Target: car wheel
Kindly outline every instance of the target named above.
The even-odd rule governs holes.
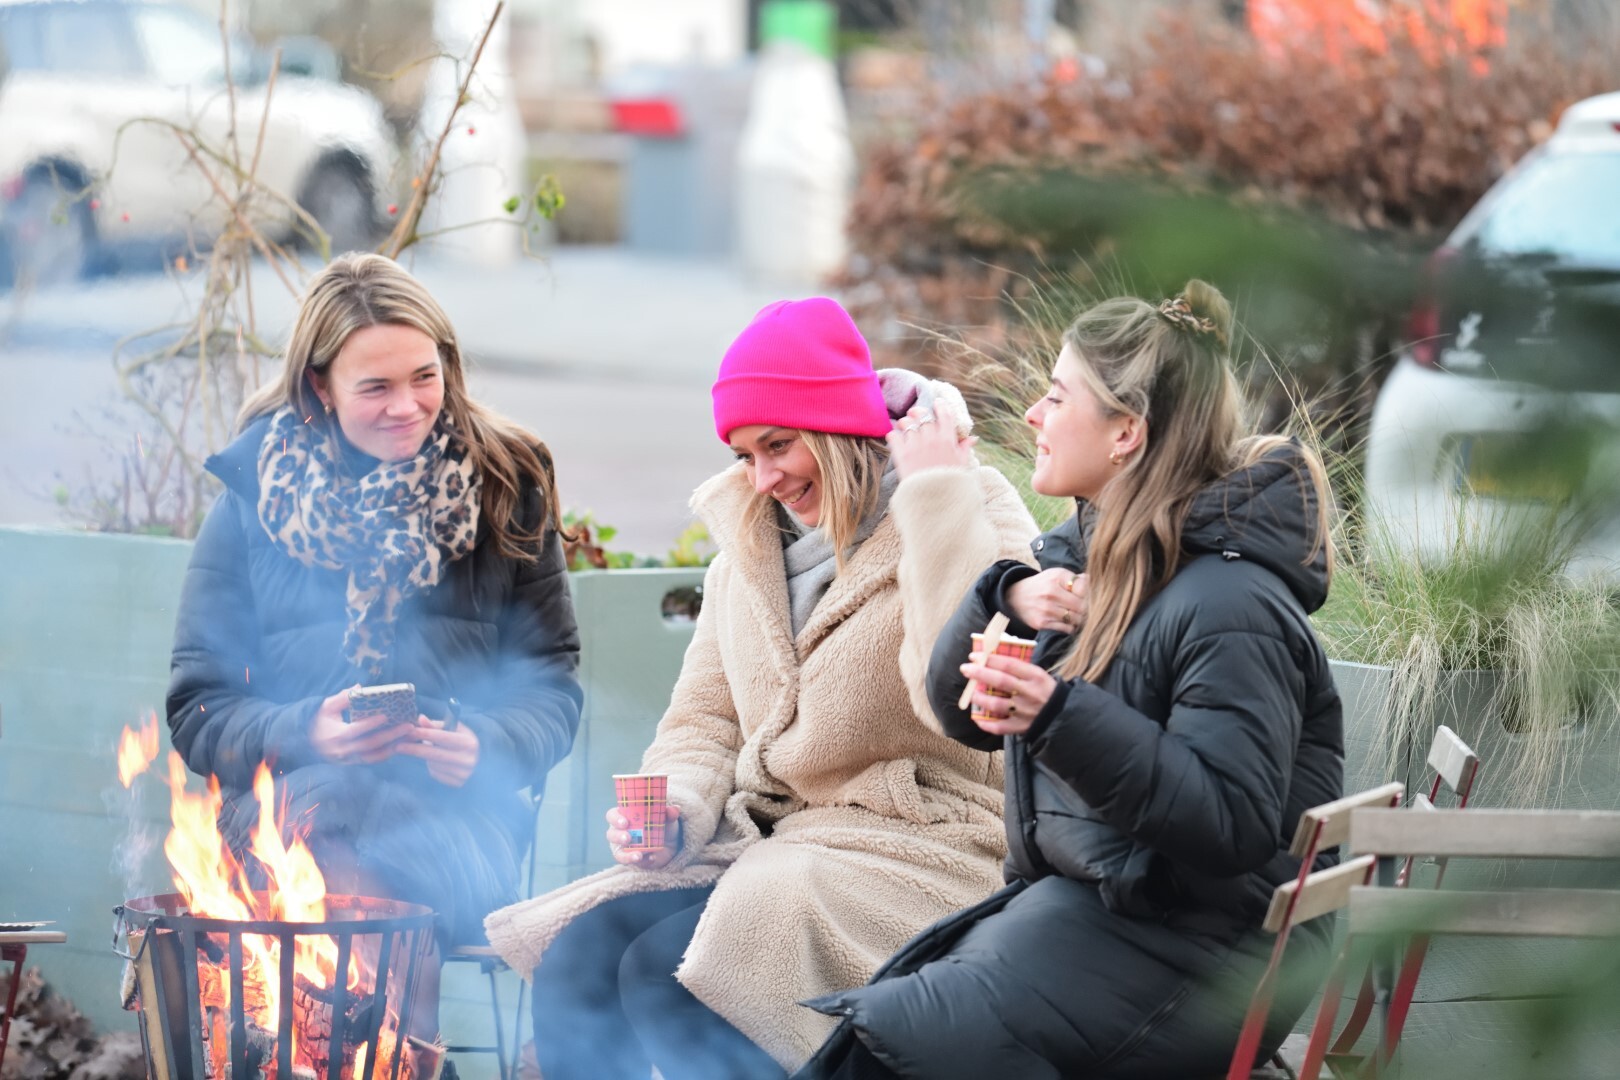
[[[3,214],[11,282],[19,287],[60,285],[80,279],[91,262],[95,246],[94,222],[87,197],[81,196],[81,184],[51,167],[29,172],[19,193],[4,209]]]
[[[371,185],[357,166],[340,161],[330,160],[319,165],[306,184],[300,204],[316,221],[329,238],[331,254],[335,256],[349,251],[368,250],[376,244],[378,228]]]

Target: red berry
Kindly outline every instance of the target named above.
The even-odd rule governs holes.
[[[390,203],[387,208],[387,213],[392,216],[397,214],[398,210],[398,204]]]
[[[124,212],[121,216],[122,221],[126,223],[130,222],[130,216],[128,212]]]
[[[89,204],[93,212],[100,209],[100,199],[92,199]]]
[[[471,136],[476,134],[476,130],[474,126],[468,126],[467,131],[468,135]]]

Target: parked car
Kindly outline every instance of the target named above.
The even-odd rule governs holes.
[[[1468,214],[1429,261],[1425,296],[1412,314],[1404,347],[1377,401],[1369,429],[1365,475],[1367,503],[1397,541],[1420,553],[1445,552],[1459,532],[1531,507],[1558,505],[1616,475],[1613,432],[1620,429],[1620,92],[1581,101],[1565,110],[1551,138],[1507,173]],[[1610,572],[1620,565],[1620,526],[1600,520],[1575,553],[1579,572]]]
[[[0,0],[0,48],[10,69],[0,89],[0,279],[22,275],[39,282],[69,281],[120,249],[170,245],[192,228],[206,236],[223,224],[224,212],[204,174],[191,163],[175,129],[196,131],[216,146],[225,146],[230,120],[225,51],[216,21],[193,9],[155,0]],[[335,251],[374,243],[396,159],[393,140],[377,100],[355,87],[283,67],[270,98],[258,175],[262,186],[297,200],[329,233]],[[268,69],[267,57],[244,40],[234,40],[229,54],[238,136],[244,159],[250,159],[265,110]],[[291,213],[270,224],[290,235]],[[305,61],[304,71],[329,66]]]

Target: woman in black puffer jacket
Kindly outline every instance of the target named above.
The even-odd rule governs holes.
[[[1036,491],[1077,498],[1078,515],[1034,545],[1042,569],[1000,562],[983,575],[937,643],[929,673],[931,703],[949,735],[987,751],[1006,748],[1007,889],[927,930],[895,956],[867,987],[810,1003],[845,1020],[801,1077],[1176,1078],[1221,1075],[1232,1053],[1248,999],[1266,965],[1272,938],[1259,929],[1273,888],[1299,872],[1287,849],[1300,812],[1342,793],[1341,702],[1307,615],[1326,599],[1331,562],[1325,527],[1327,494],[1319,460],[1292,440],[1241,436],[1239,395],[1228,358],[1231,309],[1211,286],[1192,281],[1183,295],[1157,306],[1135,299],[1111,300],[1083,314],[1066,335],[1049,392],[1026,413],[1037,434]],[[1329,928],[1314,922],[1292,935],[1264,1047],[1274,1049],[1309,1002],[1327,962]],[[970,638],[999,610],[1011,618],[1010,632],[1038,640],[1033,663],[972,656]],[[956,705],[968,677],[980,683],[971,714]]]

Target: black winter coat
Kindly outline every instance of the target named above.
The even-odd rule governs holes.
[[[1282,450],[1208,488],[1195,501],[1183,531],[1184,560],[1168,584],[1143,604],[1099,682],[1063,681],[1026,734],[1003,739],[981,732],[957,705],[971,638],[1000,609],[1014,619],[1009,632],[1037,638],[1036,663],[1052,669],[1073,641],[1054,630],[1035,634],[1004,605],[1008,586],[1038,571],[1018,563],[1000,562],[981,576],[936,644],[928,674],[930,700],[947,733],[970,746],[1006,750],[1007,890],[915,937],[866,987],[808,1004],[846,1020],[801,1077],[828,1077],[855,1039],[897,1075],[940,1079],[975,1076],[1184,1078],[1223,1071],[1271,942],[1259,929],[1273,888],[1299,872],[1288,850],[1301,811],[1341,795],[1342,710],[1327,661],[1306,617],[1327,598],[1326,555],[1311,550],[1318,508],[1295,452]],[[1314,923],[1295,931],[1264,1045],[1274,1048],[1309,1001],[1327,956],[1327,927]],[[1033,545],[1040,565],[1084,572],[1087,507]]]
[[[549,532],[536,562],[501,555],[483,527],[473,552],[449,565],[438,585],[403,601],[389,665],[380,677],[366,678],[343,657],[347,571],[305,567],[276,548],[258,520],[257,454],[269,421],[264,417],[206,464],[227,486],[204,520],[186,574],[176,626],[167,717],[174,745],[195,773],[218,775],[224,797],[220,829],[235,850],[243,851],[258,808],[250,788],[257,765],[269,762],[290,826],[309,828],[311,848],[355,852],[361,872],[383,880],[401,897],[434,906],[449,940],[477,940],[486,912],[516,899],[518,867],[532,838],[533,808],[522,788],[538,794],[550,768],[569,753],[583,698],[575,675],[579,642],[560,541]],[[481,756],[473,774],[460,789],[437,783],[421,760],[398,755],[375,765],[335,765],[319,757],[308,738],[313,718],[323,698],[362,682],[414,682],[421,713],[443,719],[450,698],[458,699],[460,720],[478,736]],[[526,524],[538,524],[544,511],[537,491],[520,508]],[[376,463],[346,446],[349,467],[359,475]]]
[[[1325,550],[1312,551],[1317,509],[1292,454],[1276,455],[1207,489],[1194,503],[1183,531],[1184,562],[1169,584],[1140,608],[1110,666],[1095,685],[1078,679],[1061,684],[1026,736],[1006,739],[1008,880],[1035,880],[1054,873],[1097,884],[1110,910],[1150,919],[1174,910],[1209,910],[1258,926],[1276,885],[1297,876],[1298,861],[1287,853],[1301,812],[1342,794],[1342,708],[1326,658],[1306,617],[1326,600],[1328,583]],[[957,668],[1010,585],[1036,572],[1023,564],[1001,563],[984,573],[936,644],[928,674],[930,699],[948,734],[969,745],[998,750],[1004,740],[980,731],[956,704],[965,683]],[[1040,567],[1085,571],[1082,512],[1033,544]],[[1073,637],[1054,631],[1035,633],[1007,609],[1013,634],[1037,637],[1036,662],[1050,668],[1067,652]]]

